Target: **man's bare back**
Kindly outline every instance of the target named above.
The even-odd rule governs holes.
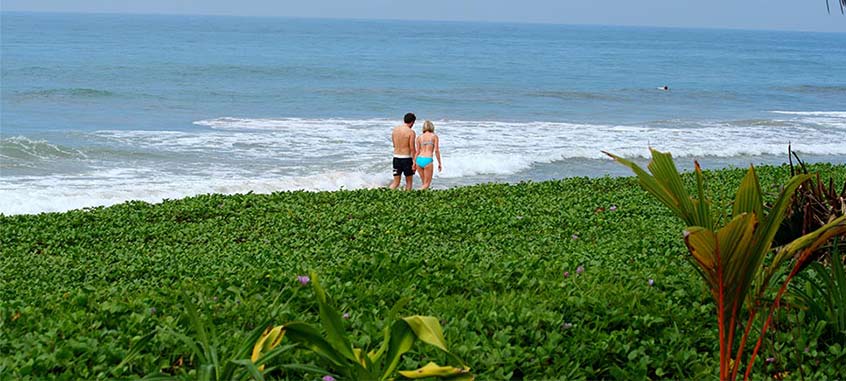
[[[415,148],[415,134],[412,128],[417,117],[412,113],[407,113],[404,117],[404,124],[399,125],[394,128],[391,135],[394,150],[393,157],[393,181],[390,186],[391,189],[395,189],[399,186],[401,174],[406,176],[406,190],[412,190],[413,176],[416,169],[414,161],[416,155]]]
[[[412,157],[413,155],[412,150],[414,146],[415,132],[404,123],[393,128],[392,133],[392,138],[394,149],[394,157]]]

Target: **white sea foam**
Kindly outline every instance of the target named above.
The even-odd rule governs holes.
[[[842,134],[846,128],[846,112],[836,111],[772,111],[772,113],[786,116],[791,119],[778,121],[785,121],[797,124],[807,125],[815,127],[826,127],[834,129],[834,132],[841,133],[840,137],[840,141],[846,141],[846,134]]]
[[[63,211],[88,207],[107,206],[131,200],[138,200],[155,203],[168,199],[176,199],[195,195],[212,193],[231,194],[252,192],[257,193],[271,193],[277,191],[302,190],[318,191],[327,190],[371,188],[388,185],[384,175],[333,171],[307,176],[295,176],[286,178],[202,177],[195,176],[177,177],[160,174],[141,174],[133,170],[110,170],[88,176],[60,176],[20,179],[14,185],[0,180],[0,213],[8,215]]]
[[[842,111],[771,111],[772,113],[779,114],[791,115],[812,116],[830,117],[839,118],[846,118],[846,112]]]
[[[133,153],[114,159],[99,156],[86,162],[92,170],[71,175],[0,177],[0,213],[9,214],[57,211],[137,200],[153,202],[205,193],[266,193],[279,190],[326,190],[367,188],[387,185],[390,180],[390,129],[398,122],[384,119],[258,119],[228,117],[196,121],[196,130],[174,131],[137,131],[107,130],[90,133],[89,138],[99,144]],[[459,184],[469,178],[484,182],[491,178],[507,179],[541,165],[561,167],[560,177],[570,175],[566,168],[584,160],[608,161],[602,150],[631,158],[646,158],[649,146],[674,153],[674,157],[720,158],[726,161],[763,155],[784,156],[788,142],[802,155],[846,157],[846,112],[798,112],[778,111],[779,119],[739,121],[666,121],[635,125],[449,120],[434,120],[440,138],[444,169],[437,184]],[[56,151],[49,143],[19,140],[6,142],[26,152],[35,144],[49,152]],[[73,160],[87,157],[73,154]]]
[[[49,160],[59,158],[86,158],[86,155],[81,151],[52,144],[44,140],[37,140],[28,138],[24,136],[13,136],[6,138],[0,138],[0,159],[11,162],[14,161],[30,159],[41,160]]]

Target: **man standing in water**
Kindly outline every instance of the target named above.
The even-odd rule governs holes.
[[[404,124],[394,127],[392,131],[392,140],[394,149],[393,154],[393,181],[390,186],[390,189],[396,189],[400,184],[400,176],[405,174],[406,180],[405,190],[412,190],[413,176],[416,169],[416,165],[413,160],[416,155],[415,148],[415,133],[412,129],[417,117],[412,113],[407,113],[404,117]]]

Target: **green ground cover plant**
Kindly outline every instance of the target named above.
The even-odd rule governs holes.
[[[398,300],[412,298],[401,313],[438,316],[452,353],[464,360],[478,379],[716,379],[719,360],[714,302],[696,273],[691,271],[681,233],[685,225],[638,186],[634,178],[576,178],[536,183],[478,185],[439,191],[404,193],[378,189],[316,193],[289,192],[266,195],[206,195],[156,204],[131,202],[111,207],[54,214],[0,217],[0,354],[0,375],[14,379],[85,379],[132,378],[150,374],[182,374],[199,365],[190,347],[173,332],[188,334],[182,292],[190,288],[199,313],[216,331],[220,353],[236,353],[248,337],[268,321],[319,321],[313,298],[300,290],[297,277],[315,269],[334,298],[354,348],[377,348],[385,326],[373,316],[384,316]],[[803,375],[810,379],[846,378],[846,352],[841,345],[816,340],[821,331],[811,328],[801,330]],[[777,360],[757,363],[773,375],[797,368],[795,330],[777,325],[759,355]],[[744,174],[743,169],[705,171],[709,198],[727,211]],[[772,201],[789,176],[787,167],[757,167],[765,201]],[[418,369],[439,354],[417,346],[404,357],[397,369]],[[303,351],[290,351],[276,358],[281,363],[318,365],[318,358]],[[846,177],[846,167],[818,164],[809,168],[842,183]],[[271,373],[269,378],[319,379],[325,375],[306,371]],[[137,342],[156,332],[140,352],[133,352]],[[276,299],[288,301],[284,308],[268,308]],[[683,181],[694,190],[694,177],[684,174]]]

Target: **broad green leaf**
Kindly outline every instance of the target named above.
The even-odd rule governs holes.
[[[694,161],[697,188],[698,200],[693,200],[697,215],[698,221],[697,219],[698,225],[709,229],[713,229],[714,225],[711,215],[711,202],[705,197],[704,183],[704,179],[701,168],[698,162]]]
[[[272,350],[279,345],[284,337],[285,333],[284,327],[280,325],[281,326],[269,327],[267,328],[262,335],[256,342],[251,355],[251,361],[256,362],[263,354]],[[263,369],[261,366],[259,369]]]
[[[701,273],[712,292],[717,286],[717,280],[716,276],[717,268],[717,235],[713,232],[700,226],[695,226],[685,229],[685,243],[697,266],[699,266]]]
[[[679,173],[673,161],[670,153],[663,153],[654,149],[650,149],[653,158],[647,166],[658,182],[669,193],[675,198],[680,210],[684,216],[684,220],[690,225],[702,226],[701,222],[697,220],[689,194],[685,188]]]
[[[623,158],[604,151],[602,152],[616,160],[618,162],[630,168],[636,175],[640,184],[645,190],[653,195],[679,217],[686,221],[684,212],[681,210],[680,203],[675,196],[667,192],[667,191],[656,179],[656,178],[650,175],[636,164]],[[697,224],[688,224],[692,226]]]
[[[230,357],[230,360],[240,360],[245,358],[250,355],[255,346],[255,344],[261,337],[264,332],[263,327],[271,327],[270,321],[272,320],[268,319],[259,324],[245,337],[240,346],[236,347],[237,351]],[[232,379],[237,367],[229,365],[231,362],[224,364],[224,368],[218,378],[223,380]],[[260,359],[257,363],[257,367],[265,363],[265,362]],[[264,358],[268,353],[264,353],[259,357]]]
[[[729,319],[725,323],[730,324],[737,318],[736,312],[748,292],[752,276],[758,272],[753,266],[755,261],[753,257],[754,253],[750,252],[750,248],[754,245],[753,238],[757,221],[755,214],[751,213],[744,213],[735,217],[725,226],[717,232],[719,242],[723,276],[723,298],[727,308],[731,308]]]
[[[703,199],[704,193],[700,190],[700,200],[694,200],[685,189],[679,173],[669,153],[662,153],[654,149],[650,149],[652,159],[647,166],[652,175],[642,169],[635,163],[604,151],[603,152],[617,161],[633,170],[637,177],[641,186],[666,206],[689,226],[700,226],[711,228],[713,224],[710,215],[710,201]]]
[[[748,251],[754,231],[756,217],[748,212],[736,217],[716,233],[700,227],[688,228],[685,240],[691,254],[702,267],[712,296],[719,306],[721,301],[725,309],[721,312],[725,318],[724,322],[728,325],[733,324],[736,318],[736,312],[739,305],[734,302],[743,299],[749,289],[740,289],[735,279],[744,271],[742,267],[744,264],[743,257]]]
[[[736,194],[733,207],[732,215],[737,216],[743,213],[752,213],[761,218],[763,217],[763,201],[757,175],[753,166],[750,166],[739,187]]]
[[[361,365],[362,366],[366,368],[370,368],[367,365],[368,361],[364,360],[366,359],[364,358],[368,356],[359,348],[353,348],[353,351],[358,361]]]
[[[410,350],[416,340],[416,336],[414,332],[404,320],[397,320],[390,326],[391,338],[386,353],[385,360],[387,364],[382,375],[382,380],[388,379],[396,369],[399,364],[402,355]]]
[[[458,368],[450,366],[441,366],[433,362],[430,362],[419,369],[406,371],[398,371],[405,378],[415,379],[431,377],[442,378],[450,378],[462,375],[465,375],[469,373],[469,368],[466,367],[462,368]]]
[[[422,316],[417,315],[409,317],[402,318],[414,332],[418,339],[428,344],[438,347],[445,352],[449,352],[443,334],[440,324],[437,318],[429,316]]]
[[[265,365],[275,358],[280,356],[284,353],[289,351],[295,348],[297,348],[298,344],[292,344],[290,345],[279,346],[273,349],[268,352],[262,354],[258,360],[254,361],[255,365],[262,371],[262,365]]]
[[[383,329],[383,340],[382,344],[376,352],[368,355],[371,361],[375,363],[379,363],[379,360],[384,354],[389,345],[391,334],[391,324],[386,323]],[[391,322],[395,321],[397,315],[404,306],[410,302],[411,298],[409,297],[402,298],[392,307],[387,316],[386,322]]]
[[[288,322],[284,327],[287,337],[294,342],[299,343],[325,358],[337,366],[343,366],[345,363],[344,357],[331,345],[322,337],[318,331],[309,325],[301,322]]]

